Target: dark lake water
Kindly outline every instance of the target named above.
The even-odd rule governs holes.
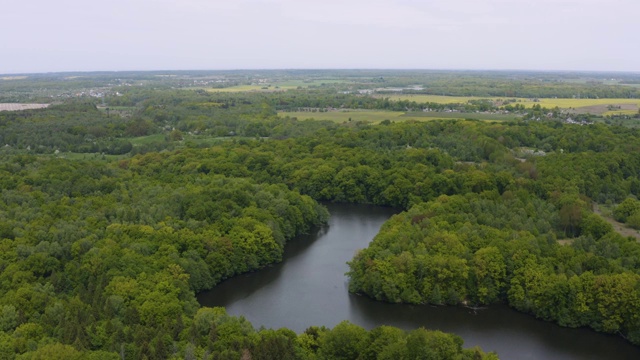
[[[600,334],[588,329],[569,329],[538,320],[531,316],[517,312],[505,306],[495,306],[475,312],[464,308],[386,304],[348,293],[347,285],[348,278],[343,274],[349,270],[346,264],[358,249],[366,248],[381,226],[395,211],[391,209],[371,206],[330,204],[328,207],[332,215],[328,225],[315,234],[298,238],[287,244],[283,262],[257,272],[238,276],[222,283],[210,291],[199,294],[198,299],[203,306],[225,306],[229,314],[246,317],[256,327],[278,328],[287,327],[299,333],[312,325],[332,327],[344,319],[369,329],[381,325],[390,325],[409,330],[422,327],[456,333],[464,339],[466,347],[480,346],[484,351],[496,351],[502,359],[640,359],[640,349],[615,336]]]

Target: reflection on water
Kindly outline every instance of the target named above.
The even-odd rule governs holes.
[[[457,307],[440,307],[388,304],[374,301],[366,297],[349,294],[347,290],[347,263],[358,249],[365,248],[385,221],[395,212],[391,209],[371,206],[330,204],[331,219],[328,226],[319,229],[316,234],[300,237],[287,244],[283,262],[254,273],[237,276],[198,296],[199,302],[204,306],[224,306],[230,314],[244,316],[257,327],[279,328],[284,326],[300,333],[312,325],[334,326],[345,319],[369,329],[379,325],[391,325],[406,329],[422,327],[456,333],[464,339],[466,347],[480,346],[486,351],[497,351],[502,359],[640,359],[640,349],[615,336],[599,334],[587,329],[569,329],[538,320],[531,316],[517,312],[505,306],[495,306],[478,311]]]

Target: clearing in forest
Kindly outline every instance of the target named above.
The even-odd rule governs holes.
[[[623,236],[628,237],[633,237],[640,241],[640,231],[638,231],[629,227],[624,224],[617,221],[609,216],[605,216],[599,207],[597,203],[593,203],[593,212],[600,216],[613,226],[614,230],[619,233]]]
[[[45,104],[25,103],[0,103],[0,111],[16,111],[34,109],[39,109],[48,107],[51,104]]]
[[[506,98],[490,97],[464,96],[453,96],[431,95],[415,95],[411,94],[403,95],[386,95],[380,94],[375,97],[388,98],[393,101],[399,101],[403,100],[410,101],[414,101],[418,103],[432,103],[445,104],[466,103],[472,100],[487,100],[496,101],[503,100]],[[521,99],[524,100],[529,100],[527,99]]]
[[[477,113],[445,112],[412,112],[369,110],[334,110],[336,111],[316,112],[278,112],[279,117],[295,117],[300,120],[312,119],[319,120],[327,120],[340,123],[352,121],[362,121],[374,123],[380,123],[381,121],[388,120],[395,122],[412,120],[421,121],[426,121],[444,119],[472,119],[494,121],[512,120],[516,118],[510,115]]]

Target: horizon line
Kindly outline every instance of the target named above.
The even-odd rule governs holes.
[[[473,68],[392,68],[394,67],[384,68],[373,67],[351,68],[284,68],[230,68],[208,69],[164,69],[142,70],[72,70],[52,71],[30,72],[18,72],[0,73],[1,76],[39,75],[77,73],[126,73],[179,72],[214,72],[237,71],[418,71],[459,72],[522,72],[545,73],[599,73],[640,74],[640,70],[568,70],[548,69],[544,70],[540,69],[497,69],[483,68],[485,69]]]

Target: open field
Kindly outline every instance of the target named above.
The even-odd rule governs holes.
[[[266,92],[275,91],[281,91],[285,90],[296,89],[299,87],[303,88],[311,86],[319,86],[323,84],[331,84],[344,83],[348,82],[347,80],[329,79],[324,80],[322,79],[315,79],[313,80],[287,80],[280,82],[269,83],[254,85],[242,85],[223,88],[203,88],[204,90],[212,92],[258,92],[262,91]]]
[[[529,107],[539,104],[543,107],[552,108],[556,107],[563,108],[574,108],[601,105],[616,105],[631,104],[636,105],[640,104],[640,99],[584,99],[562,98],[541,98],[537,101],[527,98],[514,98],[518,101],[515,103]],[[467,97],[451,96],[429,95],[390,95],[380,97],[387,97],[391,100],[406,100],[420,102],[430,102],[443,104],[458,103],[465,103],[471,100],[477,100],[486,99],[494,101],[509,99],[515,99],[512,97]]]
[[[590,113],[596,115],[632,115],[637,113],[640,103],[640,99],[595,99],[541,98],[536,100],[525,98],[516,98],[517,102],[511,104],[518,104],[530,108],[536,105],[550,109],[557,107],[563,109],[569,109],[577,113]],[[467,97],[449,96],[427,95],[390,95],[388,96],[382,96],[396,101],[405,100],[419,102],[429,102],[442,104],[465,103],[471,100],[487,99],[496,102],[500,102],[508,98],[486,97]],[[610,109],[609,106],[620,107],[620,109]]]
[[[277,87],[273,85],[269,85],[265,84],[266,85],[243,85],[224,88],[202,88],[205,90],[211,92],[255,92],[266,91],[264,92],[273,91],[281,91],[291,89],[295,89],[297,86],[279,86]]]
[[[593,205],[593,212],[600,216],[613,226],[614,230],[623,236],[628,237],[632,237],[639,241],[640,241],[640,231],[631,228],[624,224],[617,221],[612,217],[611,213],[611,209],[606,208],[602,209],[598,204],[594,202]]]
[[[528,108],[538,104],[543,107],[550,108],[558,107],[567,109],[572,108],[578,109],[576,108],[595,106],[620,105],[630,104],[631,105],[636,105],[640,104],[640,99],[575,99],[553,98],[542,98],[538,101],[534,101],[530,99],[518,99],[518,104],[523,105]]]
[[[0,103],[0,111],[16,111],[32,109],[39,109],[48,107],[51,104],[43,104],[27,103],[29,104],[23,103]]]
[[[453,96],[431,95],[413,95],[410,94],[406,95],[376,95],[376,97],[388,98],[391,100],[398,101],[405,100],[410,101],[414,101],[419,103],[423,103],[428,102],[442,104],[466,103],[470,100],[475,100],[488,99],[494,101],[500,100],[504,100],[506,98],[488,97],[473,97]],[[527,99],[521,99],[524,100],[529,100]]]
[[[636,108],[637,109],[623,110],[625,109],[617,110],[613,110],[602,113],[603,116],[624,115],[633,115],[638,114],[638,109]]]
[[[384,120],[401,121],[412,119],[404,116],[406,112],[392,111],[360,110],[345,110],[343,111],[315,112],[279,112],[278,115],[282,117],[295,117],[301,120],[309,119],[322,120],[328,120],[340,123],[351,121],[362,121],[378,123]],[[419,120],[417,117],[413,119]]]
[[[296,87],[300,86],[301,87],[318,86],[322,85],[350,83],[351,81],[343,79],[315,79],[311,80],[286,80],[281,82],[277,82],[272,85],[283,87],[283,86],[288,87]]]
[[[618,104],[613,106],[611,105],[596,105],[576,108],[571,111],[578,113],[587,113],[601,115],[605,116],[608,115],[634,115],[638,113],[638,105],[634,104]]]
[[[10,81],[11,80],[22,80],[27,78],[27,76],[7,76],[3,77],[0,77],[0,80]]]
[[[156,134],[145,136],[130,138],[124,138],[124,140],[127,140],[131,142],[133,146],[138,146],[145,145],[158,142],[162,142],[165,141],[165,137],[166,135],[162,133],[158,134]]]
[[[91,161],[101,160],[107,162],[124,159],[129,157],[129,154],[121,155],[116,155],[93,153],[85,153],[63,152],[57,153],[59,154],[51,155],[59,158],[63,158],[71,160],[93,160]]]
[[[565,109],[578,114],[609,115],[632,115],[638,112],[638,107],[640,103],[640,99],[626,99],[622,98],[614,99],[578,99],[556,98],[542,98],[535,101],[528,99],[520,99],[514,104],[519,104],[529,108],[539,104],[541,107],[551,109],[557,107],[561,109]]]
[[[213,145],[222,141],[228,141],[234,139],[240,139],[244,137],[216,137],[204,135],[192,135],[185,133],[183,136],[183,140],[179,143],[183,144],[208,145]],[[155,134],[146,136],[127,138],[123,139],[129,141],[133,144],[132,145],[136,147],[150,144],[155,143],[162,143],[166,141],[165,139],[167,135],[166,133]]]
[[[601,123],[610,125],[610,124],[627,127],[630,128],[640,128],[640,119],[635,118],[627,119],[615,119],[611,120],[603,118],[595,118],[592,120],[596,123]]]
[[[408,113],[397,111],[358,110],[343,110],[341,111],[317,112],[278,112],[279,116],[283,117],[287,116],[291,117],[295,117],[301,120],[307,119],[326,120],[332,121],[340,123],[351,121],[363,121],[377,123],[385,120],[396,121],[405,121],[409,120],[424,121],[443,119],[462,119],[469,118],[481,120],[488,120],[501,121],[514,119],[514,117],[509,115],[473,113],[456,113],[434,112],[418,112]]]
[[[471,113],[453,112],[449,113],[445,112],[411,112],[405,114],[404,117],[410,117],[419,120],[428,119],[426,120],[441,119],[473,119],[487,121],[502,121],[515,120],[519,117],[513,115],[505,114],[477,113]]]

